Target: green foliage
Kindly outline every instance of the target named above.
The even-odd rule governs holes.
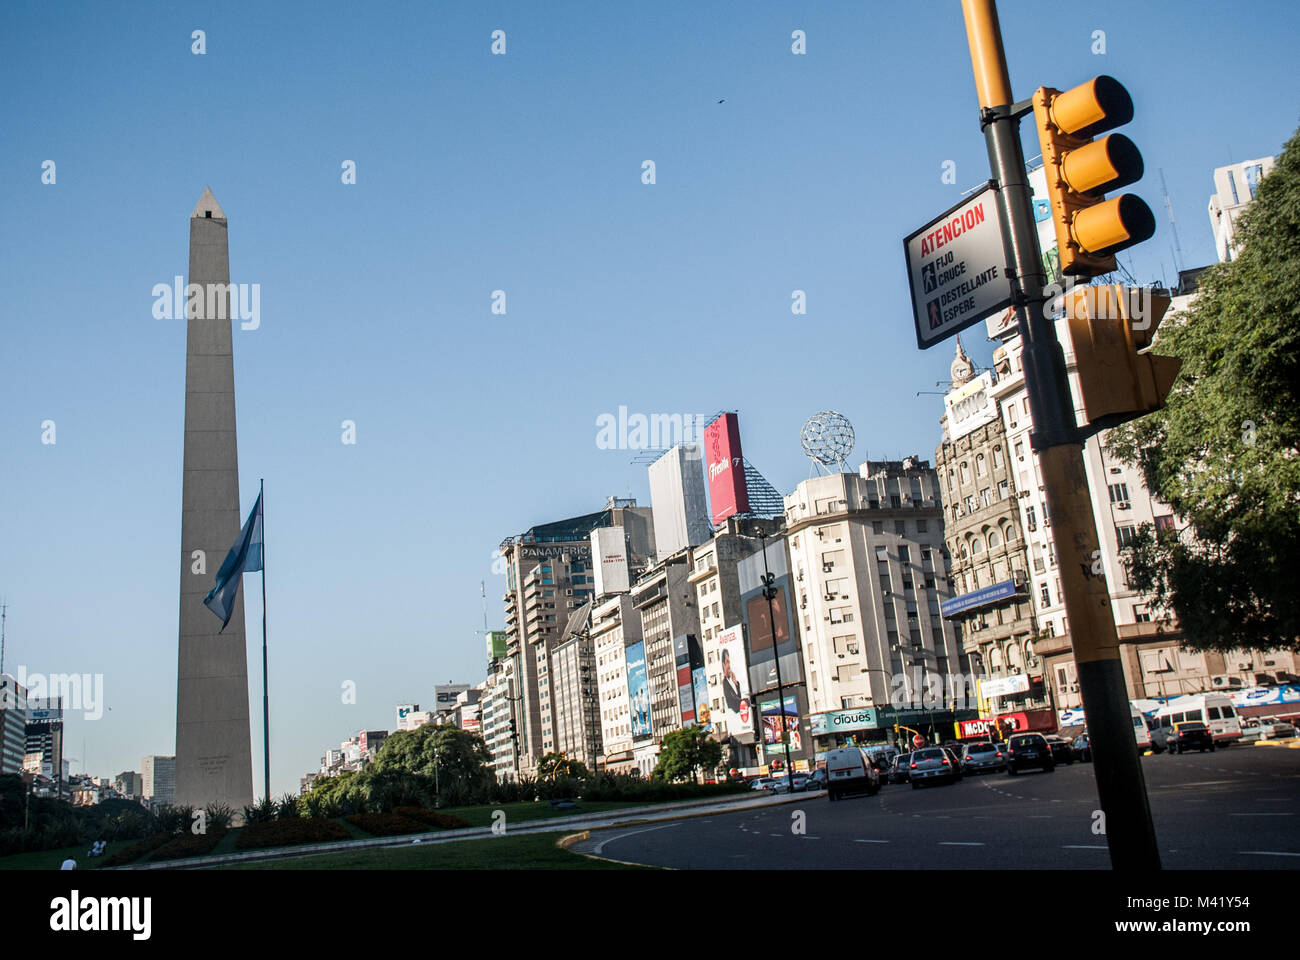
[[[291,793],[285,793],[275,803],[275,815],[277,820],[289,820],[301,817],[301,812],[298,797]]]
[[[157,834],[108,854],[102,863],[101,867],[112,867],[125,865],[134,862],[149,853],[172,841],[173,836],[168,834]]]
[[[438,782],[439,786],[458,784],[472,787],[480,785],[492,776],[490,769],[491,755],[481,737],[449,724],[427,724],[414,730],[398,731],[387,738],[373,763],[374,772],[397,771],[422,776]]]
[[[562,754],[555,752],[545,754],[537,763],[537,775],[539,780],[560,776],[567,776],[579,779],[587,779],[590,775],[590,771],[582,762],[565,758]]]
[[[152,861],[165,861],[200,856],[210,853],[224,837],[227,831],[223,829],[209,830],[202,834],[195,834],[188,832],[178,836],[174,836],[166,843],[161,846],[148,858]]]
[[[408,819],[417,821],[428,826],[448,829],[465,828],[471,826],[469,822],[455,815],[411,807],[399,807],[394,812]]]
[[[1201,275],[1199,294],[1189,310],[1163,323],[1155,352],[1183,359],[1181,374],[1164,409],[1111,432],[1109,444],[1114,454],[1139,466],[1149,489],[1188,524],[1185,530],[1159,532],[1144,526],[1131,550],[1130,580],[1137,589],[1151,593],[1162,610],[1176,614],[1189,648],[1226,651],[1236,648],[1300,650],[1300,592],[1294,588],[1295,571],[1300,567],[1300,173],[1300,131],[1287,144],[1273,172],[1260,182],[1256,198],[1237,222],[1240,249],[1236,260],[1213,267]]]
[[[208,830],[218,829],[223,831],[231,827],[234,819],[232,808],[223,803],[213,803],[205,806],[205,823]]]
[[[393,812],[386,813],[371,813],[357,814],[347,817],[348,821],[373,836],[389,836],[428,832],[428,825]]]
[[[276,803],[269,796],[265,796],[252,806],[244,806],[243,811],[243,820],[245,825],[265,823],[275,820],[278,812]]]
[[[654,780],[678,781],[690,778],[693,783],[698,783],[698,771],[715,769],[721,761],[722,755],[721,744],[711,738],[701,727],[693,726],[670,732],[664,736],[657,764],[651,776]]]

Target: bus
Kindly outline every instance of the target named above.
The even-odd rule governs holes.
[[[1132,701],[1130,701],[1130,711],[1135,739],[1140,751],[1145,751],[1152,748],[1152,741],[1146,717]]]
[[[1242,736],[1241,723],[1230,698],[1223,694],[1212,692],[1175,697],[1157,710],[1151,721],[1151,728],[1157,731],[1156,742],[1162,746],[1172,730],[1174,724],[1186,721],[1198,721],[1206,723],[1217,746],[1225,746],[1240,740]]]

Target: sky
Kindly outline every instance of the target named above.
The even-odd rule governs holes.
[[[959,3],[565,3],[4,4],[0,11],[0,79],[7,94],[0,160],[0,596],[7,605],[5,671],[101,675],[103,716],[69,715],[65,734],[72,769],[109,777],[174,749],[185,323],[154,318],[152,287],[187,271],[189,213],[209,186],[228,217],[232,282],[260,285],[260,326],[234,333],[242,514],[264,477],[273,793],[291,791],[328,748],[361,729],[392,728],[396,703],[432,704],[434,683],[484,678],[480,583],[486,583],[489,627],[500,627],[505,577],[493,571],[493,550],[531,525],[598,510],[611,494],[648,502],[647,470],[635,451],[596,445],[601,414],[738,412],[745,455],[784,494],[809,474],[798,433],[808,415],[833,408],[857,430],[851,463],[914,454],[933,460],[953,343],[917,350],[900,241],[989,177]],[[1051,4],[1005,0],[999,7],[1016,96],[1112,73],[1131,90],[1137,117],[1124,129],[1146,158],[1146,176],[1132,187],[1157,213],[1157,235],[1120,258],[1141,283],[1174,279],[1175,248],[1158,175],[1164,169],[1185,268],[1216,260],[1207,209],[1214,167],[1278,153],[1300,120],[1300,74],[1293,65],[1300,6],[1261,1],[1245,17],[1213,2],[1091,2],[1075,20],[1045,18]],[[261,793],[260,581],[246,576],[255,780]],[[962,338],[976,362],[987,363],[992,349],[978,326]],[[806,54],[792,53],[793,31],[805,31]],[[806,295],[806,315],[791,313],[795,290]],[[492,54],[494,30],[505,31],[505,54]],[[343,444],[343,420],[355,422],[355,444]],[[1026,124],[1025,156],[1039,152]]]

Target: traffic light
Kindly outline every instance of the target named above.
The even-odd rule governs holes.
[[[1032,98],[1063,275],[1095,276],[1116,270],[1114,253],[1151,238],[1155,230],[1155,219],[1148,205],[1134,194],[1124,194],[1107,200],[1103,194],[1136,181],[1143,175],[1143,160],[1132,140],[1121,134],[1111,134],[1097,141],[1091,138],[1133,120],[1133,103],[1127,91],[1116,79],[1103,75],[1065,92],[1046,87],[1039,88]]]
[[[1149,347],[1156,330],[1170,304],[1170,297],[1145,289],[1110,285],[1073,288],[1065,297],[1064,311],[1076,364],[1084,416],[1092,432],[1111,427],[1161,408],[1182,364],[1180,359],[1139,352]]]

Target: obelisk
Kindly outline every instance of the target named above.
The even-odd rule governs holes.
[[[227,626],[202,603],[241,527],[238,474],[232,340],[227,221],[211,190],[206,188],[190,220],[189,284],[183,310],[187,320],[187,340],[181,535],[181,557],[175,784],[175,805],[227,804],[237,816],[253,800],[243,590],[238,598]]]

